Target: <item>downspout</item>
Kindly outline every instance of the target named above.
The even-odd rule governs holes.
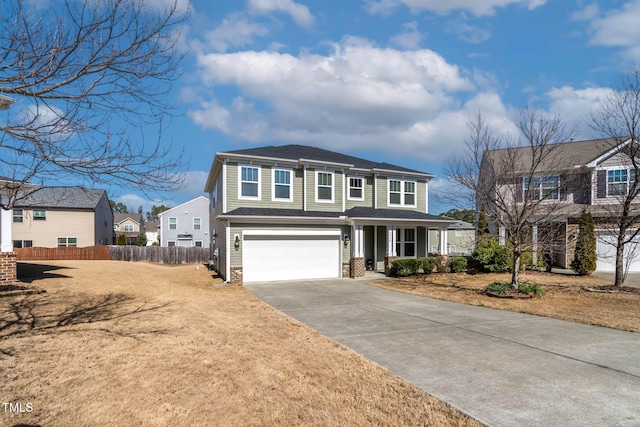
[[[307,164],[303,165],[303,211],[307,211]]]

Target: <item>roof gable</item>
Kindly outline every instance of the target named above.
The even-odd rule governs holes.
[[[95,209],[100,201],[102,197],[106,195],[106,190],[88,189],[80,187],[41,187],[34,191],[30,190],[28,194],[17,203],[15,207],[30,207],[53,208],[84,209]]]

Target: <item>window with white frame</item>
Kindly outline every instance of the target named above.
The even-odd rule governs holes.
[[[395,179],[388,179],[388,199],[389,205],[401,206],[416,207],[416,181],[406,181]]]
[[[632,184],[635,182],[636,176],[634,169],[626,170],[628,169],[612,169],[607,171],[607,194],[610,196],[626,196]]]
[[[316,173],[316,200],[323,202],[333,202],[334,198],[334,172],[318,171]]]
[[[456,229],[455,232],[455,237],[462,237],[463,235],[463,231],[460,229]]]
[[[176,242],[174,241],[168,241],[167,244],[168,247],[172,247],[176,246]]]
[[[58,247],[76,247],[77,245],[77,238],[73,237],[63,237],[61,238],[57,238]]]
[[[396,252],[399,257],[416,257],[416,228],[396,228]]]
[[[274,169],[273,174],[273,200],[292,200],[292,174],[291,170],[281,169]]]
[[[201,218],[193,218],[193,229],[196,230],[200,230],[201,228]]]
[[[46,220],[46,210],[40,209],[34,209],[33,212],[33,220],[44,221]]]
[[[33,241],[31,240],[13,240],[13,247],[16,248],[23,248],[32,247],[33,245]]]
[[[559,200],[559,176],[555,175],[554,176],[540,177],[531,177],[533,178],[525,177],[523,179],[523,188],[528,200]]]
[[[124,227],[124,231],[127,232],[133,232],[134,230],[134,225],[132,224],[125,224]]]
[[[24,213],[23,209],[13,209],[13,222],[16,223],[22,223],[23,221],[23,217]]]
[[[240,198],[247,198],[260,199],[260,193],[259,189],[260,183],[260,171],[259,167],[255,166],[240,166]]]
[[[201,241],[195,241],[195,247],[203,247],[203,242]]]
[[[177,218],[175,217],[169,217],[168,220],[169,229],[172,230],[176,230],[177,228]]]
[[[357,177],[350,177],[349,179],[348,200],[364,200],[364,182],[363,178]]]

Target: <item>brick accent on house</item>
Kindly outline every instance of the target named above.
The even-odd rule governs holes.
[[[0,285],[5,284],[13,283],[17,281],[17,255],[13,252],[0,252]]]
[[[344,278],[348,277],[351,277],[350,273],[351,269],[350,262],[343,262],[342,265],[342,277]]]
[[[396,256],[385,256],[384,259],[384,269],[385,275],[389,276],[389,272],[392,266],[393,261],[397,260],[399,258]]]
[[[364,277],[365,273],[365,257],[352,257],[350,260],[350,273],[351,273],[350,277],[354,278],[359,277]]]
[[[231,276],[229,280],[230,283],[242,283],[243,281],[243,268],[241,267],[232,267],[234,266],[230,267],[230,276]]]

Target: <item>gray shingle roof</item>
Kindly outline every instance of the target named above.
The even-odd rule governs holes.
[[[339,212],[306,211],[294,209],[260,208],[240,207],[226,214],[230,216],[248,216],[269,217],[334,218],[346,217],[355,218],[385,219],[431,221],[448,221],[455,223],[459,221],[450,218],[428,214],[416,211],[392,209],[379,209],[364,207],[357,207],[350,209],[343,213]]]
[[[115,213],[114,216],[114,224],[119,224],[129,218],[138,223],[138,224],[142,224],[142,215],[137,213],[136,214],[122,213]]]
[[[27,195],[26,197],[20,199],[16,207],[31,207],[54,208],[70,208],[95,209],[102,196],[106,194],[106,190],[94,189],[88,189],[80,187],[41,187]]]
[[[235,216],[256,216],[279,217],[305,217],[309,218],[313,217],[332,218],[338,218],[345,215],[339,212],[306,211],[297,209],[260,208],[242,207],[227,213],[226,215]]]
[[[270,146],[230,151],[226,153],[245,155],[278,158],[292,160],[301,160],[301,159],[353,165],[356,169],[382,169],[400,172],[407,172],[425,174],[427,173],[383,162],[376,162],[319,148],[308,146],[291,144],[293,145]]]
[[[352,218],[390,219],[411,220],[442,221],[448,221],[455,222],[457,221],[446,217],[433,215],[411,210],[389,209],[378,209],[366,207],[355,207],[344,212],[346,215]]]

